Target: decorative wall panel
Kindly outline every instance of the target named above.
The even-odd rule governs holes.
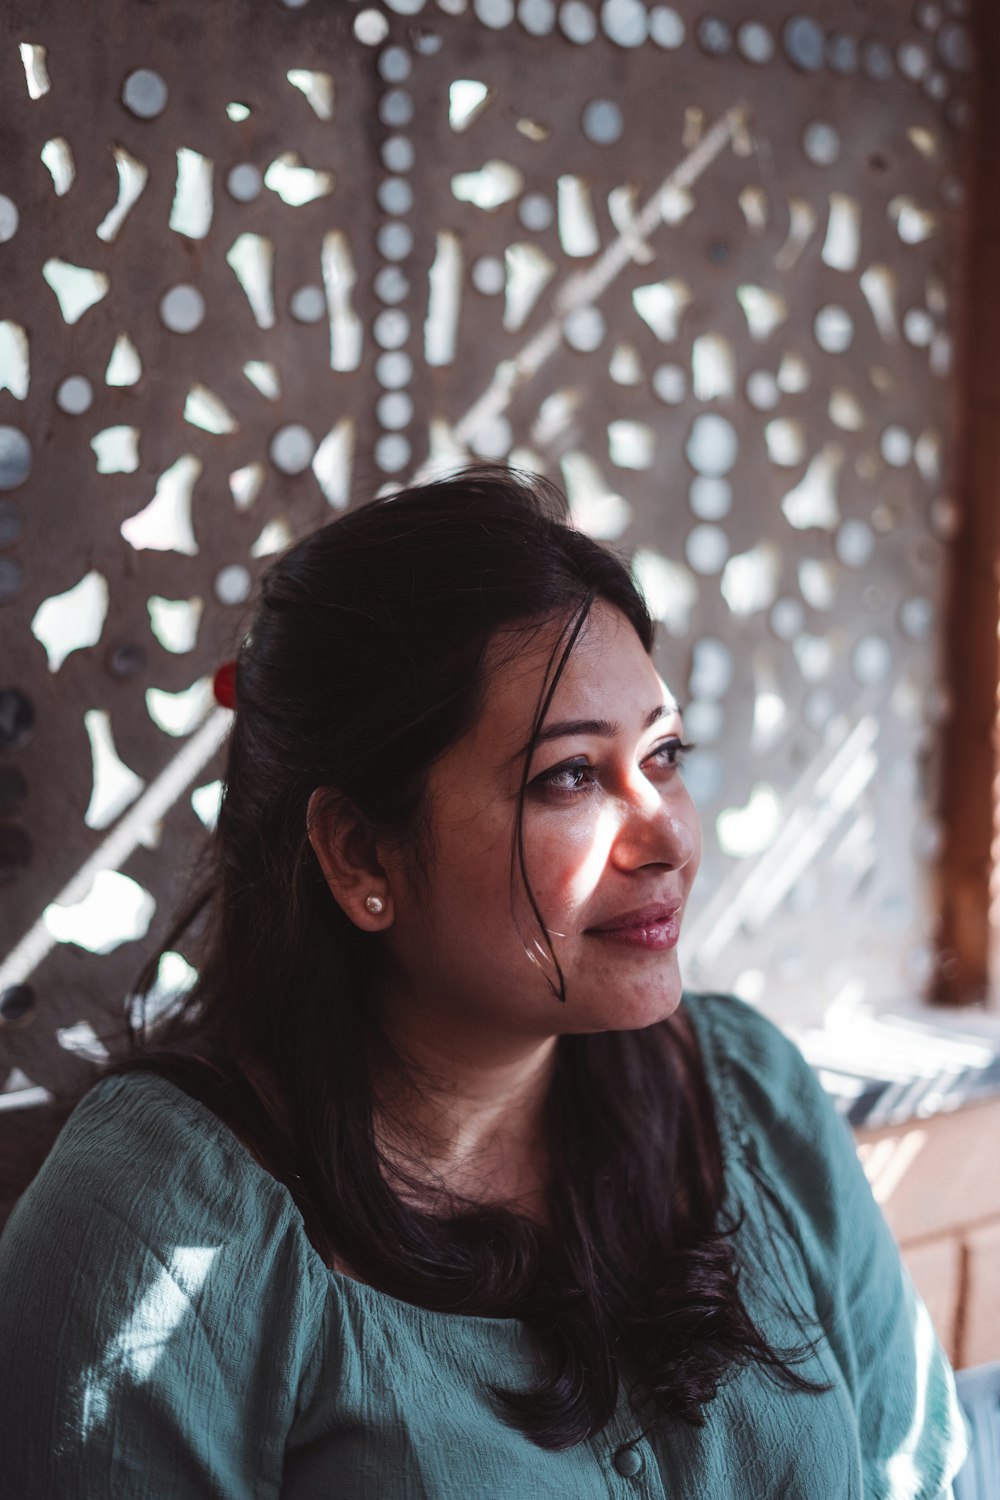
[[[700,747],[686,772],[706,823],[705,867],[684,954],[691,983],[733,987],[801,1027],[834,1008],[880,1005],[925,986],[935,962],[926,870],[938,847],[933,794],[946,704],[937,639],[944,549],[952,527],[952,335],[971,45],[963,4],[822,1],[793,16],[772,0],[721,14],[631,0],[394,0],[384,5],[247,3],[49,3],[6,6],[0,21],[0,590],[5,648],[0,717],[6,947],[0,1079],[11,1105],[72,1087],[115,1034],[140,959],[159,939],[216,804],[225,710],[213,710],[209,679],[244,629],[254,576],[288,540],[376,490],[480,456],[538,469],[561,480],[577,524],[624,550],[663,628],[658,658]],[[180,954],[163,965],[165,988],[186,974]]]

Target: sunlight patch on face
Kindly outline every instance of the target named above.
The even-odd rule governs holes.
[[[658,670],[657,675],[657,680],[661,688],[663,697],[663,702],[669,709],[671,714],[679,715],[682,712],[678,698],[660,672]]]
[[[159,1268],[152,1283],[139,1299],[120,1329],[109,1341],[99,1361],[82,1372],[79,1409],[82,1438],[89,1439],[114,1419],[111,1409],[114,1389],[123,1384],[142,1384],[149,1380],[186,1314],[194,1315],[192,1305],[202,1290],[219,1247],[179,1246],[172,1251],[167,1264]]]
[[[601,810],[593,829],[587,853],[574,872],[570,894],[573,907],[584,908],[597,890],[605,873],[613,844],[617,825],[615,812],[612,807],[607,806]]]

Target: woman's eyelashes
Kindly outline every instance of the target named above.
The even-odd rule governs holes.
[[[578,794],[591,789],[596,785],[596,773],[594,767],[584,758],[577,758],[539,774],[530,782],[531,789],[541,794],[564,795]]]
[[[643,764],[647,764],[650,759],[659,759],[664,764],[672,768],[681,766],[684,759],[696,746],[692,743],[684,742],[681,738],[674,736],[663,741],[653,749],[650,756],[646,757]]]
[[[530,789],[538,795],[556,798],[570,798],[589,792],[598,787],[602,779],[601,770],[585,756],[577,756],[537,775],[529,782]],[[683,758],[695,747],[676,736],[672,736],[658,743],[639,763],[646,774],[669,772],[680,768]]]

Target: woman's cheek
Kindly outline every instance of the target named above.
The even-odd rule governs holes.
[[[567,912],[583,906],[594,893],[606,866],[611,844],[611,832],[593,805],[560,809],[558,815],[539,822],[525,841],[528,870],[534,892],[547,919],[554,921]]]

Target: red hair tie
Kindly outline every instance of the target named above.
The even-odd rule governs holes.
[[[212,688],[214,696],[218,704],[224,707],[235,710],[236,706],[236,661],[228,661],[218,668],[213,677]]]

